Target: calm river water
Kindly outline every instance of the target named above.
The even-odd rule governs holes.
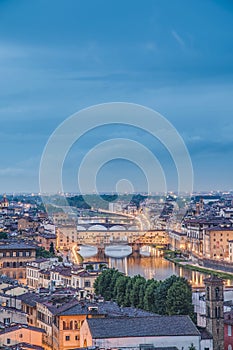
[[[197,288],[204,286],[203,279],[208,276],[200,272],[192,271],[188,270],[182,267],[179,267],[172,263],[166,260],[162,257],[160,252],[153,248],[148,248],[148,254],[150,251],[150,256],[145,256],[138,254],[132,254],[127,257],[122,257],[114,258],[106,256],[104,253],[99,253],[96,255],[93,254],[96,252],[93,248],[94,247],[82,246],[80,252],[80,253],[85,259],[85,261],[106,261],[109,265],[109,267],[118,269],[118,270],[123,272],[127,275],[132,276],[139,274],[143,276],[148,279],[153,278],[157,280],[163,280],[169,277],[174,274],[178,276],[182,276],[189,280],[192,285]],[[227,281],[228,286],[229,285],[230,281]]]

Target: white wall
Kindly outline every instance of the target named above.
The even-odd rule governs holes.
[[[209,350],[213,350],[213,341],[212,339],[209,339],[205,340],[201,340],[201,350],[206,350],[204,349],[209,348]]]

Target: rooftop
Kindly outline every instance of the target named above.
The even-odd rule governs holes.
[[[118,316],[125,317],[146,317],[153,316],[156,314],[139,309],[137,309],[133,307],[120,307],[114,302],[108,301],[97,303],[93,303],[85,301],[82,301],[77,303],[69,308],[66,308],[66,310],[59,312],[58,315],[66,316],[71,315],[75,315],[84,314],[84,315],[96,313],[97,314],[105,315],[111,317],[120,317]]]
[[[19,324],[15,324],[15,325],[4,328],[6,329],[0,330],[0,337],[3,334],[13,332],[20,329],[26,329],[37,332],[44,333],[45,333],[45,330],[40,328],[28,325]]]
[[[9,243],[1,244],[0,245],[0,250],[4,250],[15,249],[15,250],[22,249],[27,249],[31,250],[33,249],[37,249],[37,247],[33,245],[28,244],[24,242],[7,242]]]
[[[12,346],[8,345],[0,346],[0,349],[9,350],[29,350],[27,349],[36,350],[44,350],[44,347],[39,346],[30,344],[28,343],[23,342],[21,343],[16,344],[14,345],[10,345]]]
[[[131,317],[103,318],[97,319],[95,318],[87,319],[88,325],[93,338],[95,339],[106,338],[142,337],[151,336],[200,336],[200,333],[194,324],[188,316],[151,316],[147,317],[137,317],[135,318]]]

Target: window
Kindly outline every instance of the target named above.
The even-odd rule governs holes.
[[[90,287],[91,285],[90,281],[88,280],[84,282],[84,287]]]
[[[11,339],[7,338],[7,344],[10,344],[11,343]]]
[[[211,307],[207,306],[207,317],[210,317],[210,308]]]
[[[79,338],[76,334],[75,339],[76,341],[80,339]]]
[[[11,322],[10,318],[4,318],[3,322],[4,320],[4,324],[10,324],[10,320]]]
[[[215,307],[215,316],[216,318],[220,318],[220,307]]]
[[[70,336],[66,336],[65,339],[67,341],[71,340],[70,339]]]
[[[209,287],[207,287],[207,291],[206,300],[209,300],[210,296],[210,291]]]
[[[232,336],[232,330],[231,325],[228,325],[228,336]]]
[[[215,290],[215,299],[218,300],[219,300],[220,294],[220,292],[219,287],[216,287]]]
[[[232,350],[232,345],[230,343],[228,346],[228,350]]]
[[[76,321],[74,321],[74,329],[80,329],[80,322]]]

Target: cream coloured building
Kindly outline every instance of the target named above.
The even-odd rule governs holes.
[[[204,250],[203,254],[206,258],[220,260],[230,261],[230,253],[229,249],[230,249],[229,241],[233,240],[233,228],[231,227],[224,227],[218,226],[220,227],[210,228],[205,230],[204,235]]]
[[[77,243],[77,227],[74,225],[64,225],[62,226],[58,226],[56,229],[57,241],[56,245],[56,249],[59,251],[63,251],[63,250],[67,251],[72,247],[74,243]]]

